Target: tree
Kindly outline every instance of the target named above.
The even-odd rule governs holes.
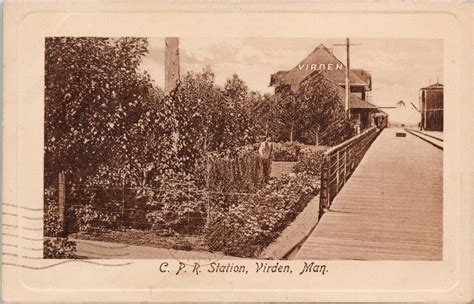
[[[97,38],[54,37],[46,39],[45,66],[45,183],[49,184],[61,172],[71,173],[70,176],[82,181],[90,178],[103,182],[116,182],[125,178],[134,179],[137,184],[143,177],[143,170],[149,163],[157,160],[156,145],[159,141],[162,146],[167,146],[162,142],[169,142],[169,123],[159,104],[162,93],[153,87],[148,74],[136,71],[142,58],[147,52],[148,41],[143,38],[121,38],[117,39]]]
[[[229,78],[227,79],[222,92],[226,105],[226,110],[225,115],[226,119],[224,144],[227,148],[231,148],[244,145],[255,141],[254,134],[254,124],[251,115],[251,105],[248,101],[248,86],[235,73]]]
[[[329,80],[321,74],[318,74],[303,82],[298,91],[298,96],[307,107],[307,109],[304,114],[305,128],[310,136],[317,135],[319,144],[328,145],[335,145],[347,139],[353,135],[353,129],[351,125],[350,120],[345,112],[343,103],[344,97],[344,91],[334,83]]]
[[[176,146],[178,158],[183,168],[192,169],[196,161],[207,152],[219,149],[222,141],[224,126],[225,122],[223,114],[225,111],[225,104],[221,92],[215,87],[213,74],[209,69],[199,73],[188,72],[177,85],[170,95],[170,112],[174,119],[176,124]]]
[[[188,72],[180,81],[170,95],[170,111],[176,123],[178,157],[184,168],[192,169],[196,161],[208,152],[218,152],[244,145],[254,140],[254,125],[251,114],[251,109],[248,99],[248,88],[236,74],[227,80],[223,88],[216,86],[214,80],[214,75],[208,67],[200,73]]]
[[[278,105],[275,97],[267,93],[263,95],[258,92],[250,92],[248,97],[251,109],[252,121],[254,125],[256,139],[260,139],[268,137],[276,137],[277,133],[276,119],[278,114]]]
[[[308,124],[308,122],[304,120],[307,110],[307,104],[303,102],[301,98],[297,94],[293,93],[289,87],[285,86],[284,88],[280,88],[276,96],[276,101],[278,108],[277,121],[284,132],[285,139],[289,139],[290,142],[293,143],[294,139],[299,139],[301,133],[305,128]]]
[[[277,107],[276,123],[280,126],[280,139],[292,141],[296,140],[309,144],[315,144],[334,145],[348,138],[352,135],[352,128],[349,119],[345,113],[343,102],[344,97],[341,93],[342,89],[330,81],[323,74],[319,73],[313,75],[301,83],[297,91],[293,91],[289,86],[282,85],[276,88],[275,100]]]

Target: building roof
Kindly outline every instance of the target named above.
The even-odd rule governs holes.
[[[313,77],[317,79],[321,75],[327,80],[328,80],[328,85],[334,89],[338,94],[341,100],[344,101],[345,97],[345,89],[340,86],[336,83],[330,79],[329,80],[326,73],[315,71],[315,73],[311,73],[309,76],[304,79],[304,81],[309,81],[314,78]],[[363,100],[352,93],[350,93],[349,98],[349,108],[370,109],[376,110],[378,107],[367,101]]]
[[[378,109],[377,106],[376,106],[371,103],[367,101],[363,100],[352,93],[350,93],[349,96],[349,107],[352,108],[374,109]],[[345,89],[337,85],[335,85],[335,87],[338,91],[339,95],[340,95],[342,100],[346,99],[345,98]]]
[[[433,84],[426,87],[421,88],[421,90],[431,90],[442,89],[444,88],[443,84],[437,83],[435,84]]]
[[[365,82],[368,90],[371,90],[372,88],[372,81],[371,74],[368,72],[362,69],[351,69],[351,72],[355,73],[361,80]]]
[[[329,49],[322,44],[320,44],[316,49],[292,69],[288,71],[280,71],[272,75],[271,74],[270,86],[276,86],[283,83],[290,85],[293,90],[297,89],[301,82],[303,81],[312,74],[319,71],[324,73],[327,78],[332,81],[341,86],[345,86],[345,79],[346,67]],[[370,88],[371,84],[370,74],[363,70],[351,70],[349,75],[351,86],[365,86],[366,88]],[[319,68],[322,63],[323,69],[319,70]]]

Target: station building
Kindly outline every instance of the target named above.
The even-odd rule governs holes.
[[[270,86],[277,87],[281,85],[289,85],[292,90],[296,92],[304,81],[322,74],[335,86],[343,103],[345,99],[345,85],[346,67],[330,50],[321,43],[315,50],[293,68],[291,70],[281,71],[271,75]],[[350,90],[349,103],[349,108],[351,119],[355,125],[358,125],[361,130],[368,128],[373,124],[375,117],[380,117],[377,120],[382,121],[381,117],[386,117],[387,113],[382,112],[373,104],[367,101],[367,92],[372,91],[372,77],[367,71],[360,69],[351,69],[349,75]]]

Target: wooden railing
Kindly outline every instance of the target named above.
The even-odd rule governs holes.
[[[326,210],[329,209],[334,198],[341,189],[352,174],[362,159],[368,149],[379,133],[379,129],[372,127],[367,130],[356,136],[355,136],[344,142],[327,150],[322,156],[323,157],[321,177],[321,183],[319,217],[321,217]]]

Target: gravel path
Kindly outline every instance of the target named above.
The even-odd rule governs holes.
[[[188,251],[151,247],[147,246],[127,245],[127,244],[88,240],[76,239],[70,239],[76,242],[77,246],[77,254],[84,257],[92,259],[171,259],[184,260],[182,261],[197,259],[212,261],[216,261],[222,259],[240,259],[237,257],[226,256],[220,253],[214,253],[203,251]]]

